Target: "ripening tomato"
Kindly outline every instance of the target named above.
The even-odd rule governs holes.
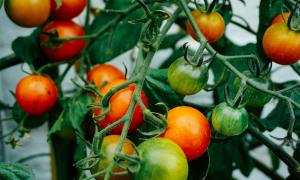
[[[249,117],[248,113],[245,108],[235,108],[230,106],[225,102],[223,102],[215,107],[212,114],[212,124],[215,130],[216,131],[221,134],[227,136],[234,136],[239,135],[245,131],[247,129],[248,125]]]
[[[118,135],[109,135],[105,137],[104,136],[103,142],[101,148],[101,159],[99,163],[94,167],[91,170],[92,174],[102,171],[109,167],[113,160],[118,144],[120,140],[120,136]],[[121,153],[129,156],[134,154],[135,153],[134,146],[133,142],[126,138],[122,147],[121,152]],[[122,175],[112,175],[110,179],[111,180],[129,180],[131,179],[129,174],[124,174]],[[121,172],[126,170],[122,168],[117,166],[113,168],[113,172]],[[95,179],[100,180],[104,179],[102,178],[104,177],[98,177]]]
[[[137,147],[141,161],[141,166],[139,171],[133,175],[133,180],[186,180],[188,176],[188,163],[183,151],[178,145],[171,141],[167,139],[163,138],[153,138],[148,140],[147,140],[142,143]]]
[[[50,14],[50,10],[51,8],[50,4],[50,0],[5,0],[5,9],[8,16],[13,22],[20,26],[25,27],[35,27],[43,24],[48,18]]]
[[[125,80],[126,79],[124,73],[119,70],[119,69],[112,65],[106,64],[100,64],[95,66],[88,72],[87,77],[88,82],[93,83],[95,84],[97,88],[101,87],[101,85],[105,82],[109,83],[115,80],[121,79]]]
[[[201,156],[207,149],[209,145],[211,136],[210,131],[210,126],[205,116],[201,112],[194,108],[186,106],[180,106],[170,110],[168,113],[168,126],[166,130],[162,136],[163,138],[167,138],[171,140],[180,146],[183,150],[188,160],[194,160]]]
[[[49,39],[48,35],[42,34],[40,38],[41,47],[46,56],[51,60],[56,61],[65,61],[74,58],[84,49],[86,42],[85,40],[73,40],[55,44],[54,47],[46,43]],[[53,21],[46,25],[43,31],[43,32],[52,33],[58,33],[58,37],[61,38],[72,38],[76,37],[85,36],[85,33],[81,26],[71,21]]]
[[[127,87],[119,91],[112,96],[110,100],[110,112],[105,116],[104,120],[98,123],[100,127],[104,128],[109,125],[117,121],[123,117],[126,113],[130,105],[133,95],[135,88],[135,86],[136,85],[132,84]],[[143,113],[141,108],[140,105],[136,105],[131,122],[129,129],[129,133],[134,132],[143,122]],[[116,80],[109,83],[100,90],[101,95],[103,96],[108,93],[111,88],[116,87],[126,82],[126,80]],[[121,134],[124,123],[120,124],[109,131],[113,134]],[[142,90],[141,95],[142,100],[147,107],[148,104],[147,99],[145,94]],[[101,109],[96,108],[98,109],[94,109],[94,115],[100,115],[101,111]],[[97,97],[95,102],[99,101]]]
[[[197,25],[201,32],[210,44],[220,39],[224,33],[225,29],[225,23],[223,18],[219,13],[214,11],[215,12],[208,13],[202,12],[196,9],[197,10],[192,11],[192,15]],[[189,34],[196,40],[197,40],[197,38],[192,26],[188,20],[186,23],[186,27]]]
[[[79,15],[83,10],[86,5],[87,1],[88,0],[62,0],[61,5],[58,9],[55,0],[51,0],[51,12],[52,16],[56,19],[67,20],[69,20]]]
[[[30,75],[25,77],[20,80],[16,87],[16,100],[17,102],[24,111],[28,114],[32,116],[38,116],[43,114],[49,111],[53,106],[57,100],[58,96],[58,94],[56,86],[54,82],[49,78],[45,76],[37,75]]]
[[[272,22],[272,24],[279,23],[284,23],[288,22],[288,17],[289,19],[290,13],[289,12],[285,12],[285,13],[280,14],[275,17]]]
[[[263,37],[263,47],[266,54],[271,60],[279,64],[286,65],[292,64],[297,62],[300,58],[300,33],[289,29],[287,25],[284,23],[277,23],[270,26],[265,33]]]

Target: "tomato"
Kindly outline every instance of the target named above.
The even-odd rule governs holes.
[[[188,163],[186,158],[183,152],[179,146],[173,142],[167,139],[161,138],[153,138],[148,140],[147,140],[142,143],[138,146],[138,150],[141,160],[141,167],[139,171],[133,175],[133,180],[186,180],[188,176]]]
[[[116,93],[111,97],[110,102],[110,109],[109,113],[105,116],[104,120],[98,123],[101,128],[104,128],[109,125],[117,121],[123,117],[126,113],[130,105],[133,95],[135,89],[135,85],[133,84],[129,86]],[[143,122],[143,113],[141,108],[140,105],[136,105],[131,122],[129,129],[129,133],[130,133],[136,130]],[[126,82],[126,80],[117,80],[109,83],[100,90],[101,95],[105,95],[111,88],[116,87]],[[113,134],[121,134],[122,130],[124,124],[120,124],[109,131]],[[147,99],[145,94],[142,90],[141,95],[142,100],[147,107],[148,104]],[[101,111],[101,109],[94,109],[94,115],[100,115]],[[99,101],[97,97],[95,102]]]
[[[248,86],[243,98],[243,100],[247,101],[247,103],[246,105],[250,107],[262,107],[272,99],[272,96],[271,96],[256,89],[250,86]],[[274,86],[272,82],[269,77],[262,77],[264,76],[257,77],[250,72],[248,71],[247,71],[242,74],[244,74],[252,80],[256,82],[256,84],[263,88],[271,90],[273,90]],[[241,81],[239,77],[236,77],[234,81],[234,90],[237,92],[241,85]]]
[[[5,0],[5,9],[8,16],[13,22],[20,26],[25,27],[35,27],[43,24],[48,18],[50,14],[50,8],[51,10],[50,1],[51,0]]]
[[[54,82],[49,78],[45,76],[37,75],[30,75],[21,79],[18,83],[16,87],[16,100],[20,107],[28,114],[32,116],[38,116],[43,114],[49,111],[53,106],[57,100],[58,96],[58,94],[56,86]]]
[[[44,53],[50,60],[57,61],[62,61],[69,60],[76,57],[84,49],[86,42],[85,40],[78,40],[66,41],[61,43],[57,43],[54,47],[52,47],[44,43],[50,39],[47,35],[43,34],[40,37],[40,39],[41,47]],[[53,21],[46,25],[46,26],[43,31],[49,33],[57,31],[59,39],[60,38],[70,38],[82,36],[85,36],[85,33],[83,29],[77,24],[71,21]]]
[[[79,15],[83,10],[86,5],[87,1],[88,0],[62,0],[61,5],[59,8],[57,8],[55,0],[51,0],[51,12],[52,16],[56,19],[68,20],[73,18]]]
[[[218,12],[214,12],[208,13],[202,12],[198,10],[193,10],[192,13],[192,15],[197,25],[201,32],[210,44],[216,41],[221,38],[224,33],[225,29],[225,23],[223,18]],[[186,27],[189,34],[196,40],[197,40],[197,38],[192,26],[188,20],[186,23]]]
[[[191,64],[184,60],[184,57],[181,57],[171,64],[169,68],[168,69],[168,81],[173,90],[182,95],[190,95],[195,94],[204,88],[207,83],[208,79],[208,68],[204,65],[198,66],[200,67]]]
[[[280,14],[275,17],[272,22],[272,24],[279,23],[284,23],[288,22],[288,17],[289,19],[290,13],[289,12],[285,12],[285,13]]]
[[[210,142],[210,136],[211,138],[210,130],[210,126],[205,116],[201,112],[194,108],[186,106],[180,106],[170,110],[168,113],[168,126],[166,130],[162,136],[163,138],[167,138],[171,140],[180,146],[183,150],[188,160],[194,160],[201,156],[207,149]]]
[[[93,83],[95,84],[97,88],[101,87],[101,85],[105,82],[109,83],[115,80],[121,79],[125,80],[125,76],[123,72],[122,72],[117,68],[112,65],[106,64],[100,64],[102,65],[97,65],[92,68],[89,72],[87,76],[87,78],[88,82]]]
[[[286,65],[292,64],[297,62],[300,58],[300,33],[290,30],[286,24],[284,23],[277,23],[270,26],[265,33],[263,37],[263,47],[266,54],[271,60],[279,64]]]
[[[226,136],[233,136],[238,135],[242,133],[247,129],[248,125],[249,117],[247,112],[245,108],[234,108],[228,105],[227,103],[223,102],[215,107],[212,114],[212,124],[214,128],[217,132]]]
[[[102,171],[109,167],[109,166],[113,161],[114,156],[119,142],[120,140],[120,136],[118,135],[110,135],[105,137],[104,136],[103,142],[101,148],[101,154],[102,156],[100,161],[96,166],[91,169],[92,174]],[[134,146],[133,142],[126,138],[122,147],[121,153],[129,156],[134,154],[135,153]],[[126,175],[115,175],[111,176],[110,180],[120,180],[120,179],[124,180],[126,179],[130,180],[130,175],[128,174],[124,174]],[[114,167],[113,172],[121,172],[126,170],[122,168],[117,166],[118,167]],[[99,180],[103,179],[103,177],[97,177],[97,180]]]

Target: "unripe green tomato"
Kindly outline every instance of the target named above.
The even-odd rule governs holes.
[[[215,107],[212,114],[212,124],[214,129],[219,133],[226,136],[232,136],[239,135],[245,131],[247,129],[248,125],[249,117],[247,112],[245,108],[234,108],[230,106],[225,102],[223,102]]]
[[[184,58],[185,57],[181,57],[171,64],[168,69],[168,81],[173,90],[182,95],[190,95],[195,94],[201,90],[206,86],[208,79],[209,75],[208,74],[208,69],[205,65],[197,66],[191,64],[187,62]]]
[[[248,85],[243,98],[244,103],[246,100],[247,102],[246,106],[251,107],[262,107],[272,99],[272,96],[258,90]],[[250,72],[248,71],[247,71],[242,74],[244,74],[252,80],[256,82],[256,84],[265,89],[273,90],[274,86],[272,82],[269,77],[261,77],[263,76],[257,77]],[[241,79],[237,77],[234,81],[234,90],[236,93],[241,85]]]

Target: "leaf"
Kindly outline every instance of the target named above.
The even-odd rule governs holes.
[[[272,169],[275,171],[279,169],[280,164],[280,160],[279,159],[273,152],[269,150],[269,154],[271,158],[272,165]]]
[[[207,152],[205,152],[201,157],[195,160],[191,161],[189,161],[189,171],[188,180],[202,180],[206,179],[208,172],[210,164],[210,160],[209,153]]]
[[[5,0],[0,0],[0,10],[2,8],[4,1]]]
[[[25,165],[24,165],[17,163],[12,163],[0,162],[0,179],[11,180],[34,180],[35,178],[35,177],[31,168]]]
[[[159,48],[160,49],[175,48],[176,43],[181,39],[186,36],[186,33],[181,32],[181,33],[174,34],[168,35],[164,38]]]

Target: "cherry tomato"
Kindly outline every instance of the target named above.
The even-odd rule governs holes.
[[[266,54],[271,60],[279,64],[286,65],[292,64],[297,62],[300,58],[300,33],[290,30],[286,24],[284,23],[277,23],[270,26],[265,33],[263,37],[263,47]]]
[[[243,100],[247,101],[247,103],[246,105],[250,107],[262,107],[272,99],[272,96],[257,90],[255,88],[248,86],[243,98]],[[269,77],[265,76],[261,76],[257,77],[250,72],[248,71],[247,71],[242,74],[244,74],[254,81],[261,87],[266,89],[273,90],[274,86],[272,82]],[[236,93],[241,85],[241,81],[240,78],[236,77],[234,81],[234,91],[235,89]]]
[[[154,138],[147,140],[142,143],[138,146],[138,150],[141,160],[141,167],[139,171],[133,175],[133,180],[186,180],[188,176],[188,163],[183,151],[178,145],[171,141],[167,139],[163,138]]]
[[[41,47],[44,53],[50,60],[57,61],[65,61],[74,58],[84,49],[86,42],[85,40],[73,40],[55,44],[53,48],[51,45],[45,44],[49,39],[48,35],[42,34],[40,38]],[[59,38],[72,38],[76,37],[85,36],[85,33],[83,29],[77,24],[71,21],[53,21],[46,25],[46,26],[43,31],[49,33],[53,33],[57,32]]]
[[[168,113],[168,126],[165,132],[161,137],[167,138],[171,140],[180,146],[183,150],[188,160],[194,160],[201,156],[207,149],[209,145],[211,136],[210,131],[210,126],[205,116],[201,112],[194,108],[186,106],[180,106],[170,110]]]
[[[113,161],[118,144],[120,140],[120,136],[118,135],[111,135],[104,137],[103,142],[101,148],[101,154],[102,156],[100,161],[96,166],[91,169],[92,174],[102,171],[108,168],[109,166]],[[134,154],[135,153],[134,146],[133,142],[126,138],[122,147],[121,153],[129,156]],[[129,174],[125,174],[123,175],[115,175],[111,176],[110,180],[129,180],[131,179]],[[126,170],[122,168],[117,166],[118,167],[114,167],[113,172],[121,172]],[[102,177],[98,177],[95,179],[100,180],[105,179]]]
[[[225,29],[225,23],[223,18],[218,12],[214,12],[208,13],[202,12],[198,10],[193,10],[192,13],[192,15],[197,25],[201,32],[210,44],[216,41],[221,38],[224,33]],[[186,27],[189,34],[196,40],[197,40],[197,38],[192,26],[188,20],[186,23]]]
[[[208,69],[205,65],[197,66],[191,64],[184,60],[184,57],[181,57],[171,64],[169,68],[168,69],[168,81],[173,90],[182,95],[190,95],[195,94],[203,89],[207,83],[208,79]]]
[[[50,14],[50,10],[51,8],[50,4],[50,0],[5,0],[5,9],[8,16],[13,22],[20,26],[25,27],[35,27],[43,24],[48,18]]]
[[[126,113],[130,105],[133,95],[135,89],[135,85],[133,84],[125,88],[118,92],[113,95],[110,100],[110,112],[105,116],[104,120],[98,123],[100,127],[104,128],[109,125],[117,121],[123,117]],[[136,105],[131,122],[129,129],[129,133],[130,133],[136,130],[143,122],[143,113],[141,108],[140,105]],[[109,83],[104,87],[100,90],[101,95],[103,96],[108,93],[108,92],[111,88],[116,87],[126,82],[126,80],[117,80]],[[124,123],[120,124],[109,131],[113,134],[121,134]],[[142,100],[147,107],[148,104],[147,99],[145,94],[142,90],[141,95]],[[100,115],[101,111],[101,109],[94,109],[94,115]],[[99,101],[97,97],[95,102]]]
[[[92,68],[89,72],[87,76],[87,78],[88,82],[93,83],[95,84],[97,88],[101,87],[101,85],[105,82],[109,83],[115,80],[121,79],[125,80],[125,76],[123,72],[122,72],[117,68],[112,65],[106,64],[100,64],[102,65],[97,65]]]
[[[17,102],[24,111],[28,114],[32,116],[38,116],[43,114],[49,111],[53,106],[57,100],[58,94],[56,86],[54,82],[49,78],[44,76],[38,75],[30,75],[25,77],[20,80],[16,87],[16,100]]]
[[[59,8],[57,8],[55,0],[51,0],[51,12],[52,16],[56,19],[67,20],[69,20],[79,15],[83,10],[85,6],[86,6],[87,0],[62,0],[61,5]]]
[[[226,104],[228,103],[223,102],[215,107],[213,111],[212,118],[212,124],[215,130],[216,131],[221,134],[227,136],[232,136],[239,135],[245,131],[247,129],[248,125],[249,117],[247,112],[245,108],[234,108],[228,105]]]
[[[275,17],[272,22],[272,24],[280,23],[284,23],[288,22],[288,17],[289,19],[290,13],[289,12],[285,12],[285,13],[280,14]]]

